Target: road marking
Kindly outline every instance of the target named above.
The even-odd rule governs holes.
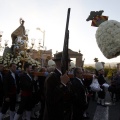
[[[105,107],[99,106],[97,106],[93,120],[109,120],[109,106]]]

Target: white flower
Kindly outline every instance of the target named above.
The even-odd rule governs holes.
[[[28,64],[29,63],[32,61],[28,60]]]
[[[4,59],[4,64],[7,63],[6,59],[5,61]]]
[[[15,60],[13,63],[17,64],[17,62]]]
[[[28,58],[29,59],[31,59],[30,55]]]
[[[18,64],[21,65],[21,63]]]
[[[21,70],[20,66],[18,69],[19,70]]]
[[[19,58],[21,58],[21,56],[16,56]]]
[[[119,50],[120,46],[120,22],[118,22],[114,20],[110,20],[106,21],[100,24],[96,32],[96,39],[98,46],[103,54],[104,54],[105,57],[109,59],[111,58],[118,57],[116,56],[120,55],[120,48]]]
[[[24,51],[21,51],[20,54],[23,55],[24,55]]]

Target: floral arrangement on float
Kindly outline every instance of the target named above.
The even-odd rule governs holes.
[[[23,62],[27,62],[31,64],[33,65],[31,66],[40,66],[40,62],[37,61],[33,59],[28,55],[28,57],[27,55],[25,59],[22,55],[19,55],[15,57],[13,54],[10,53],[7,53],[6,56],[2,57],[0,57],[0,63],[4,62],[3,63],[5,68],[8,69],[10,64],[11,63],[15,63],[17,65],[17,69],[20,70],[22,70],[23,64]]]
[[[10,63],[15,63],[17,65],[17,69],[19,70],[23,70],[24,63],[27,62],[33,65],[34,66],[39,66],[41,65],[40,62],[37,61],[32,58],[31,57],[29,54],[30,50],[28,48],[28,30],[25,30],[24,24],[24,20],[22,19],[20,19],[20,25],[11,35],[12,40],[12,44],[11,48],[7,47],[5,47],[5,49],[3,53],[3,55],[4,56],[0,57],[0,61],[3,61],[4,66],[6,69],[10,69],[9,68]]]
[[[120,22],[119,22],[115,20],[108,20],[108,16],[104,16],[101,14],[105,11],[101,10],[99,11],[91,11],[90,14],[86,20],[87,21],[92,20],[91,26],[98,27],[96,31],[96,34],[95,35],[97,44],[104,56],[109,59],[117,57],[119,54],[120,56]]]
[[[118,22],[114,20],[108,20],[110,21],[106,21],[99,25],[99,26],[96,32],[96,39],[98,46],[106,58],[110,59],[111,58],[118,57],[116,56],[120,55],[120,22]]]

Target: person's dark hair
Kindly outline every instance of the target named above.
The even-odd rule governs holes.
[[[24,70],[26,70],[26,68],[27,68],[32,65],[29,63],[25,63],[24,66]]]
[[[33,71],[37,66],[33,65],[35,66],[32,66]]]
[[[47,68],[43,67],[38,71],[41,72],[45,72],[45,69]]]
[[[8,66],[12,67],[12,65],[17,65],[14,63],[10,63],[10,65]]]
[[[75,78],[76,77],[76,73],[77,74],[79,69],[81,68],[77,67],[76,67],[73,72]]]
[[[99,74],[97,70],[95,68],[95,75],[98,76]]]

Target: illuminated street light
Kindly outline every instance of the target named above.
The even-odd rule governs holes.
[[[4,48],[1,44],[2,40],[3,31],[0,31],[0,51],[2,52]]]
[[[44,47],[45,37],[45,30],[41,30],[40,28],[35,28],[38,30],[43,33],[43,45]]]

